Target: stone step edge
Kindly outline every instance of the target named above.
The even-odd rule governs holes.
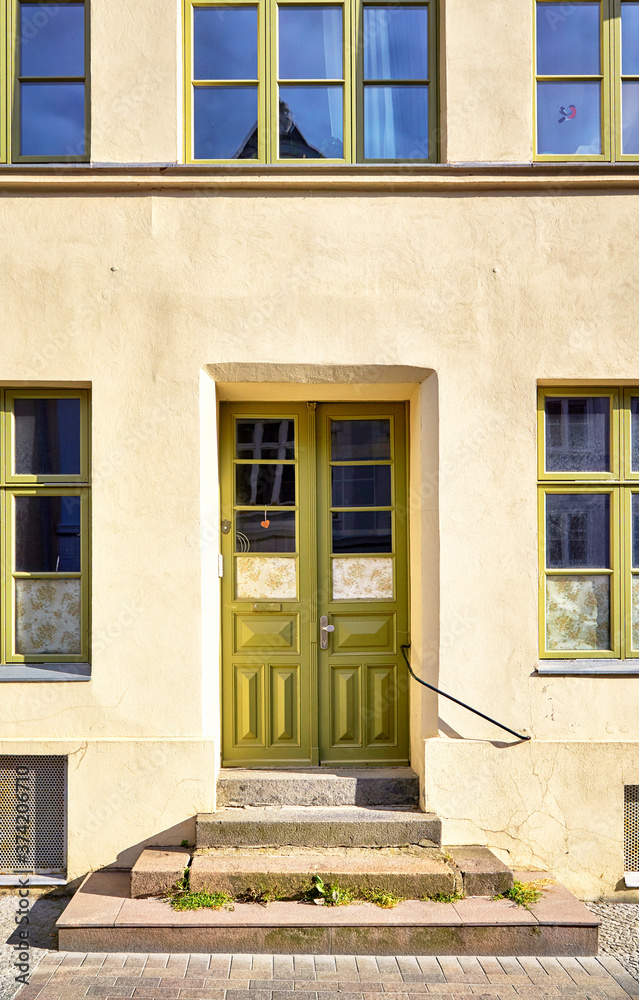
[[[304,847],[357,846],[368,847],[401,846],[427,840],[434,846],[441,844],[441,820],[433,813],[425,813],[418,810],[389,808],[369,809],[353,806],[305,807],[268,807],[257,809],[224,809],[208,814],[199,813],[196,818],[196,847],[235,846],[258,847],[299,846]]]
[[[358,768],[333,769],[317,768],[282,770],[227,768],[219,771],[217,783],[217,807],[261,807],[289,805],[294,806],[375,806],[402,805],[418,807],[419,798],[419,778],[411,768],[370,769]]]
[[[543,899],[526,911],[504,900],[478,898],[449,903],[407,901],[388,911],[369,904],[329,907],[298,903],[273,903],[266,907],[253,904],[237,904],[234,910],[176,912],[160,899],[127,899],[127,873],[105,871],[89,874],[57,922],[60,949],[70,951],[187,952],[196,953],[335,954],[534,955],[596,955],[600,921],[558,882],[548,887]],[[523,882],[542,877],[543,873],[521,873],[517,875]]]
[[[233,867],[233,858],[228,858],[228,871],[217,869],[217,875],[206,872],[207,864],[203,859],[193,867],[192,857],[204,859],[215,855],[192,855],[189,848],[152,846],[143,850],[130,871],[130,898],[165,895],[181,877],[185,868],[191,866],[191,884],[194,891],[225,891],[238,894],[256,886],[249,884],[260,878],[258,887],[276,891],[280,888],[293,894],[302,890],[313,874],[318,874],[327,881],[338,881],[345,889],[382,888],[401,896],[418,899],[428,895],[462,893],[468,896],[499,895],[513,886],[513,873],[486,847],[457,847],[442,851],[434,848],[427,858],[435,870],[417,874],[407,858],[404,866],[402,857],[375,856],[377,848],[371,848],[371,871],[363,867],[350,872],[341,852],[336,872],[332,870],[326,853],[327,868],[312,865],[318,857],[312,849],[300,850],[299,861],[303,865],[304,856],[308,858],[308,873],[288,867],[277,858],[269,858],[268,854],[260,854],[251,859],[257,869],[238,873]],[[396,867],[396,871],[374,871],[381,864],[385,868]],[[251,848],[245,848],[249,857]]]

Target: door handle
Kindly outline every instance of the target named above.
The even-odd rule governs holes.
[[[328,624],[328,617],[324,615],[320,617],[320,649],[328,649],[328,634],[334,632],[334,626]]]

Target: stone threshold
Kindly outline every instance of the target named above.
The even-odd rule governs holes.
[[[130,899],[130,874],[101,871],[88,876],[57,922],[60,950],[92,952],[211,953],[429,955],[597,955],[599,920],[560,883],[547,886],[541,899],[528,910],[506,900],[472,896],[451,904],[409,900],[388,911],[367,903],[333,907],[294,902],[276,902],[268,905],[236,904],[233,910],[174,911],[165,901],[156,898]],[[514,876],[523,881],[552,877],[544,873],[518,873]]]

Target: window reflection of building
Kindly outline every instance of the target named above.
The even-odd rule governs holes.
[[[295,159],[323,158],[330,157],[341,158],[343,154],[342,143],[332,135],[329,141],[330,148],[329,152],[325,153],[308,143],[295,121],[289,106],[283,101],[279,101],[279,154],[280,158]],[[258,127],[256,123],[240,146],[233,158],[244,159],[258,159]]]

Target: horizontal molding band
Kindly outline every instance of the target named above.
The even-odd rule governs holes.
[[[371,191],[391,194],[414,193],[451,193],[520,191],[550,196],[568,191],[590,192],[639,190],[639,168],[601,167],[601,164],[558,168],[546,165],[533,167],[494,166],[416,168],[407,170],[405,166],[389,167],[325,167],[283,168],[278,166],[236,167],[114,166],[0,167],[0,191],[4,194],[31,192],[73,194],[77,192],[113,193],[133,193],[255,191],[281,190],[304,193],[315,191],[360,193]]]

